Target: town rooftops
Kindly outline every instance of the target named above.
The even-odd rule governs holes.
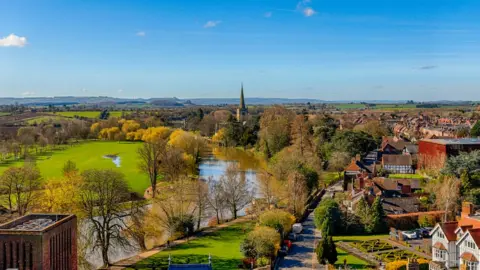
[[[458,222],[443,222],[445,223],[440,223],[440,226],[448,241],[455,241],[457,240],[457,236],[455,233],[456,230],[458,226]]]
[[[449,139],[443,138],[445,139],[425,139],[421,140],[421,141],[439,144],[444,145],[473,145],[480,144],[480,138],[469,138]]]
[[[0,233],[11,232],[43,232],[48,230],[58,225],[75,217],[74,215],[66,215],[44,214],[31,214],[19,218],[7,223],[0,226]]]
[[[413,164],[412,161],[412,157],[409,155],[383,155],[382,158],[382,163],[385,165],[407,166],[411,166]]]

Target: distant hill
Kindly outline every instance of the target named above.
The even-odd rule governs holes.
[[[81,104],[106,106],[113,105],[130,105],[147,104],[152,106],[165,107],[174,107],[196,105],[212,105],[239,104],[239,98],[195,98],[191,99],[167,98],[132,99],[109,97],[105,96],[91,97],[62,96],[60,97],[48,97],[0,98],[0,105],[12,105],[16,104],[34,106],[44,106],[53,105],[57,106],[68,105],[77,105]],[[298,98],[293,99],[289,98],[267,98],[253,97],[244,99],[248,105],[261,105],[284,104],[292,104],[319,103],[362,103],[385,104],[405,104],[406,100],[350,100],[328,101],[316,99]],[[471,104],[473,101],[444,101],[431,101],[423,103],[449,104]]]

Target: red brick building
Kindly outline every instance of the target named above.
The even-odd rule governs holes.
[[[32,214],[21,217],[6,224],[0,225],[0,270],[10,269],[29,270],[77,270],[77,252],[76,229],[77,231],[76,217],[72,215]]]
[[[480,150],[480,139],[476,138],[463,138],[461,139],[424,139],[419,141],[418,146],[418,152],[420,160],[420,165],[424,166],[428,166],[430,162],[444,162],[446,158],[457,155],[461,152],[470,152],[476,150]]]

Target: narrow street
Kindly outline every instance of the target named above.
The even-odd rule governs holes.
[[[317,243],[321,237],[320,231],[315,228],[314,219],[314,212],[312,211],[305,221],[302,223],[303,227],[303,232],[293,244],[291,251],[287,256],[280,261],[278,269],[296,269],[300,270],[313,269],[321,269],[316,258],[315,249]],[[334,193],[342,190],[342,182],[338,182],[327,189],[326,193],[323,195],[322,199],[326,197],[331,197]]]

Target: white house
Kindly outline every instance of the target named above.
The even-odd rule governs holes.
[[[434,228],[430,233],[432,240],[432,264],[430,264],[430,269],[449,269],[458,266],[458,258],[456,244],[457,236],[455,232],[458,227],[458,222],[446,222],[437,224]]]
[[[480,270],[479,257],[480,259],[480,228],[475,229],[467,229],[466,231],[458,241],[457,239],[457,247],[459,258],[459,265],[465,266],[461,269],[472,270]]]

